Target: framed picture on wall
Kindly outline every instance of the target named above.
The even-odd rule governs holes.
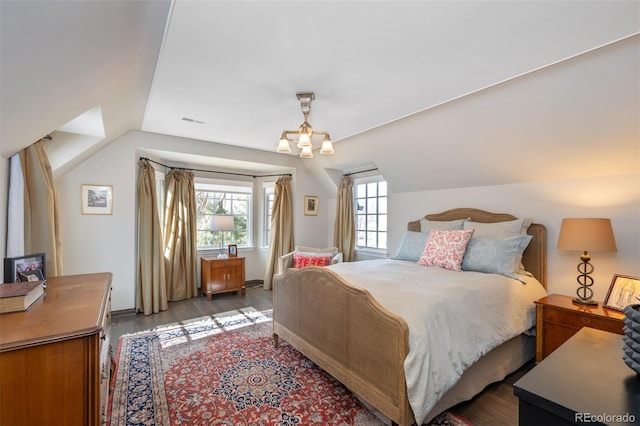
[[[316,196],[305,196],[304,199],[304,215],[317,215],[318,213],[318,197]]]
[[[45,271],[46,258],[45,253],[38,253],[19,257],[7,258],[4,259],[4,283],[12,283],[26,281],[37,281],[44,280],[46,276]]]
[[[82,184],[82,214],[89,215],[108,215],[112,214],[113,192],[113,187],[108,185],[96,185]]]
[[[620,311],[624,311],[625,307],[630,304],[636,304],[640,303],[640,278],[624,275],[614,274],[612,281],[604,302],[604,307]]]

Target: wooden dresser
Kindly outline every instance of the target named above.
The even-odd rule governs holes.
[[[540,362],[547,356],[584,327],[588,327],[623,335],[624,317],[623,313],[603,307],[600,302],[596,305],[584,305],[573,302],[571,296],[552,294],[536,301],[536,362]]]
[[[201,282],[202,290],[210,301],[213,294],[219,293],[240,291],[243,296],[245,295],[245,257],[213,258],[209,258],[201,257]]]
[[[0,315],[0,425],[99,425],[106,419],[106,413],[110,373],[111,273],[91,274],[48,278],[45,296],[26,311]]]

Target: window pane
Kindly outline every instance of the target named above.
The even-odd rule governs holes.
[[[378,218],[378,231],[387,231],[387,215],[379,215]]]
[[[366,229],[369,231],[376,231],[377,229],[377,217],[374,215],[367,215],[367,225]]]
[[[371,183],[367,184],[367,192],[366,196],[369,197],[377,197],[378,193],[377,189],[378,185],[378,183],[376,182]]]
[[[356,202],[356,213],[365,213],[365,211],[366,199],[358,199]]]
[[[356,234],[357,244],[359,246],[364,247],[366,244],[366,232],[362,231],[358,231]]]
[[[366,189],[367,185],[365,184],[360,184],[356,185],[356,196],[359,198],[366,197]]]
[[[382,197],[383,196],[387,196],[387,182],[385,181],[380,181],[382,182],[378,182],[378,196]]]
[[[366,228],[366,216],[364,215],[357,215],[357,219],[356,230],[365,230]]]
[[[376,238],[376,233],[374,232],[369,232],[367,235],[367,247],[369,247],[373,248],[377,247]]]
[[[367,214],[374,214],[378,212],[377,207],[377,198],[368,198],[367,201]]]
[[[378,213],[381,214],[386,214],[387,212],[387,197],[381,197],[379,198],[378,199]]]

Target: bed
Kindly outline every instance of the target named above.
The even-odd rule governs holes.
[[[415,262],[386,260],[357,262],[326,267],[312,267],[290,270],[274,277],[273,321],[274,341],[276,345],[281,337],[355,393],[366,405],[394,423],[405,425],[427,422],[441,412],[462,401],[470,399],[487,385],[499,380],[533,358],[535,341],[528,333],[531,324],[514,336],[482,349],[480,355],[461,354],[465,365],[453,365],[453,377],[444,377],[445,385],[431,386],[404,365],[417,362],[415,356],[427,357],[427,363],[439,353],[453,352],[453,358],[464,351],[456,346],[461,339],[447,337],[445,346],[439,345],[440,350],[416,351],[416,326],[408,327],[415,318],[395,306],[383,297],[373,297],[386,286],[377,284],[375,277],[361,278],[364,269],[380,268],[378,275],[391,275],[394,267],[416,269]],[[535,319],[533,300],[542,295],[546,286],[546,227],[531,223],[525,232],[532,237],[522,257],[522,264],[535,284],[522,284],[513,279],[493,274],[469,273],[484,278],[495,276],[495,282],[509,282],[508,289],[541,287],[527,302],[526,317]],[[467,208],[461,208],[426,216],[421,220],[409,222],[406,231],[419,232],[425,220],[431,223],[462,221],[484,224],[509,223],[516,220],[515,216]],[[416,395],[416,383],[427,396],[428,402]],[[464,317],[466,308],[450,303]],[[421,268],[442,275],[441,268]],[[399,276],[398,283],[406,286],[405,275]],[[349,267],[360,268],[357,272],[349,273]],[[439,367],[430,369],[439,374]],[[451,291],[452,295],[467,293]],[[452,326],[460,321],[448,321]],[[511,308],[511,301],[503,305]]]

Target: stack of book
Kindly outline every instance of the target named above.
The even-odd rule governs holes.
[[[0,284],[0,313],[5,313],[21,311],[25,311],[30,307],[44,295],[44,288],[47,281],[42,280],[38,281],[29,281],[13,283]]]

